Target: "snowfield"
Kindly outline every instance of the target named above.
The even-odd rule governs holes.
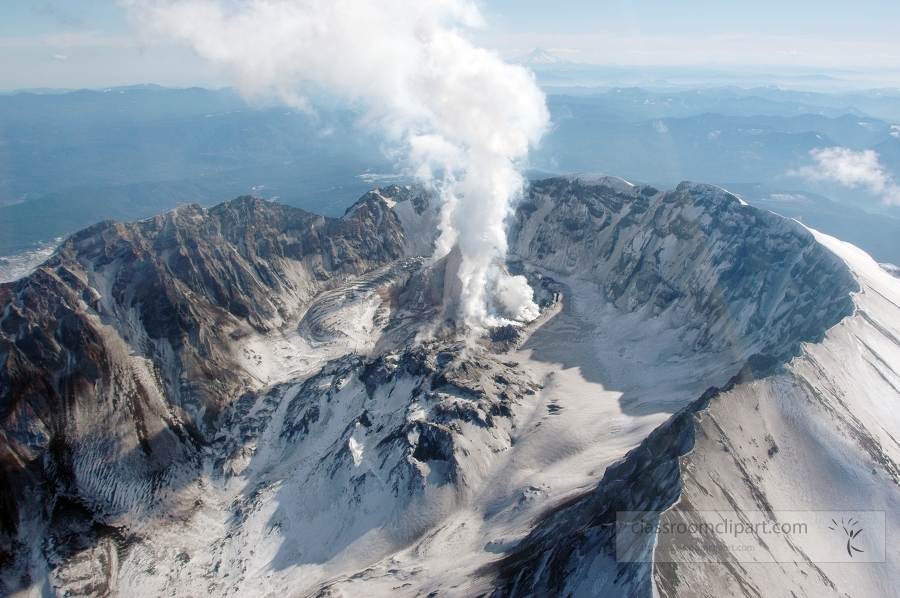
[[[32,276],[3,289],[5,362],[38,375],[50,360],[20,348],[40,310],[27,302],[39,284],[62,297],[57,320],[82,322],[77,343],[58,331],[59,354],[85,370],[103,354],[96,382],[51,386],[70,402],[65,419],[40,418],[32,396],[5,394],[4,463],[32,463],[41,508],[20,507],[13,548],[0,570],[9,595],[232,596],[602,596],[843,595],[888,595],[897,584],[900,464],[900,283],[860,250],[748,205],[723,189],[688,183],[666,192],[612,178],[566,177],[533,183],[510,226],[509,272],[527,276],[542,314],[527,326],[496,329],[480,340],[462,337],[448,324],[453,262],[427,259],[438,218],[425,193],[393,186],[368,194],[338,222],[243,198],[210,210],[189,207],[123,230],[98,229],[68,242]],[[781,510],[886,510],[889,562],[858,565],[810,563],[722,565],[621,564],[615,561],[608,518],[620,506],[678,517],[679,509],[756,509],[765,504]],[[662,543],[640,547],[647,555],[682,550]],[[65,439],[63,454],[47,449]]]

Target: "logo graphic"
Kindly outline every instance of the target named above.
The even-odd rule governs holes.
[[[855,556],[853,552],[862,553],[866,552],[855,546],[856,539],[863,530],[858,519],[851,518],[846,521],[842,517],[840,525],[835,519],[830,519],[835,527],[827,526],[832,530],[840,532],[842,529],[847,539],[846,548],[848,555],[852,558]]]

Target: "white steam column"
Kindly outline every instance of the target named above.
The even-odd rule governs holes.
[[[370,107],[369,117],[406,148],[407,163],[421,183],[438,194],[443,203],[440,234],[435,259],[445,256],[455,246],[459,248],[460,317],[465,326],[477,332],[489,326],[528,321],[538,315],[532,291],[523,277],[511,277],[499,268],[507,251],[504,221],[525,184],[521,171],[530,145],[538,142],[550,122],[545,98],[527,68],[504,63],[495,53],[476,47],[460,33],[482,23],[480,12],[472,0],[119,0],[150,34],[189,43],[201,56],[226,68],[239,88],[248,96],[275,96],[299,108],[306,107],[302,95],[306,84],[320,85],[348,99],[365,101]]]

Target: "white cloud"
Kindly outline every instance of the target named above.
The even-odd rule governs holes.
[[[60,54],[54,54],[51,58],[50,60],[57,61],[66,61],[70,58],[67,56]]]
[[[379,125],[404,148],[410,170],[443,199],[438,257],[458,246],[463,260],[460,267],[462,320],[474,330],[505,321],[490,312],[486,289],[490,280],[509,276],[497,271],[495,260],[506,256],[506,236],[503,223],[525,182],[520,172],[530,146],[539,140],[550,123],[544,97],[529,70],[505,63],[497,54],[474,46],[463,33],[482,22],[475,0],[249,0],[240,3],[227,0],[119,0],[151,34],[187,43],[203,57],[227,69],[236,85],[249,95],[275,95],[296,106],[305,107],[302,95],[310,83],[370,105],[367,121]],[[531,298],[530,288],[512,282],[505,286],[503,301],[512,301],[511,310],[524,318],[534,311],[519,304]],[[524,295],[519,302],[509,296],[518,290]]]
[[[900,188],[879,162],[879,156],[874,150],[854,151],[848,148],[838,147],[813,149],[810,153],[817,163],[788,173],[816,181],[836,182],[848,187],[862,187],[882,197],[884,203],[891,205],[900,205]]]

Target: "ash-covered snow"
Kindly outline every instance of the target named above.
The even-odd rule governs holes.
[[[900,452],[896,439],[900,423],[900,281],[886,274],[870,257],[856,247],[815,231],[816,240],[844,260],[861,287],[854,295],[855,313],[830,329],[822,343],[804,345],[804,351],[775,376],[740,385],[715,399],[697,421],[697,446],[681,463],[682,485],[681,499],[664,518],[680,522],[684,511],[759,511],[828,511],[851,514],[868,511],[884,512],[886,528],[865,530],[873,539],[886,538],[885,562],[813,562],[796,541],[770,533],[751,540],[757,551],[740,554],[742,562],[704,563],[703,547],[715,541],[733,542],[730,538],[708,538],[694,546],[676,546],[662,537],[657,547],[664,559],[694,563],[690,565],[657,564],[654,575],[661,596],[777,595],[789,591],[798,596],[893,596],[900,581]],[[780,554],[781,564],[766,562]]]
[[[236,229],[192,251],[122,230],[78,239],[75,262],[55,264],[42,277],[80,276],[74,302],[103,338],[91,346],[108,353],[130,404],[149,412],[140,419],[105,394],[76,404],[77,429],[96,430],[74,443],[74,479],[64,491],[71,510],[17,528],[24,554],[4,578],[9,593],[159,595],[478,595],[533,595],[545,588],[544,552],[571,555],[572,588],[622,596],[652,579],[648,568],[634,584],[617,582],[615,563],[593,548],[567,553],[567,538],[589,538],[573,522],[590,521],[597,501],[630,499],[672,503],[674,450],[683,448],[689,415],[674,416],[713,386],[726,387],[742,368],[764,377],[804,360],[816,346],[852,351],[857,341],[821,337],[855,308],[850,292],[884,289],[855,283],[872,274],[851,264],[856,276],[799,224],[753,209],[722,189],[686,183],[669,193],[608,178],[569,177],[534,183],[518,210],[510,231],[510,273],[527,277],[542,313],[526,327],[498,330],[476,343],[460,340],[446,324],[447,260],[428,262],[437,224],[434,206],[418,190],[395,186],[369,193],[338,222],[290,214],[285,226],[273,205],[244,201],[209,213],[188,208],[144,226],[160,239]],[[143,291],[150,265],[133,274],[132,265],[165,263],[173,275],[161,292],[177,315],[158,328],[148,314],[171,314]],[[205,389],[222,393],[211,400],[185,372],[208,376]],[[22,401],[15,421],[38,421]],[[608,477],[624,470],[629,496]],[[516,562],[523,586],[507,577],[509,562]],[[3,434],[26,435],[7,417]],[[900,284],[876,268],[880,284]],[[895,307],[880,306],[879,319],[888,318]],[[53,431],[33,433],[47,445]],[[200,438],[169,442],[180,433]],[[180,321],[197,323],[182,335]],[[116,239],[133,234],[132,247]]]

